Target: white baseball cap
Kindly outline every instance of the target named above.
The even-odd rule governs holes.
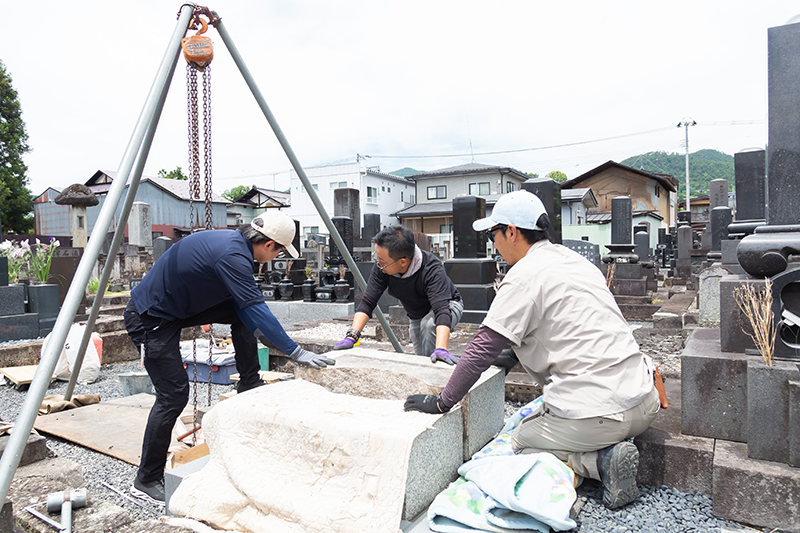
[[[294,258],[299,257],[299,254],[292,244],[296,230],[294,221],[287,215],[275,209],[269,209],[262,214],[254,218],[251,222],[251,227],[257,231],[280,245],[284,246],[287,252]],[[261,221],[263,225],[256,225],[257,220]]]
[[[512,225],[519,228],[535,230],[544,230],[537,225],[537,223],[542,214],[546,213],[544,205],[536,194],[523,190],[518,190],[501,196],[495,205],[490,216],[475,221],[472,228],[476,231],[485,231],[499,224]]]

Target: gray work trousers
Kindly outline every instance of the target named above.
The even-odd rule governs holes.
[[[646,430],[654,420],[660,408],[660,402],[657,390],[654,386],[649,395],[638,405],[622,413],[618,416],[581,419],[567,419],[556,416],[544,406],[524,419],[515,430],[512,439],[512,448],[515,453],[526,453],[549,452],[565,463],[578,475],[593,479],[600,480],[596,462],[598,450],[614,445],[626,439],[637,436]]]
[[[435,316],[432,309],[429,313],[419,320],[410,319],[409,331],[415,354],[423,356],[430,356],[436,347],[436,331]],[[449,305],[452,319],[450,325],[451,333],[460,320],[463,313],[463,300],[450,300]]]

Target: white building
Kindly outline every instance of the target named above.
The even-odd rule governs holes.
[[[369,213],[380,214],[381,228],[400,222],[394,213],[416,203],[415,183],[402,177],[380,172],[379,167],[365,167],[359,162],[344,164],[305,168],[306,175],[329,216],[334,217],[334,190],[344,188],[358,189],[361,218],[357,227],[363,227],[363,215]],[[300,223],[300,230],[303,235],[329,233],[322,219],[296,173],[293,169],[290,174],[291,208],[281,209]]]

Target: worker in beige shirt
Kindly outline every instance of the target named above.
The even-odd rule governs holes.
[[[599,269],[577,253],[548,241],[545,231],[549,224],[544,206],[536,195],[525,191],[517,191],[501,196],[489,217],[473,222],[475,231],[487,231],[497,250],[511,267],[499,286],[497,294],[476,336],[466,349],[450,380],[440,395],[411,395],[404,408],[433,413],[446,412],[462,398],[508,343],[512,344],[522,366],[543,389],[543,408],[523,419],[513,435],[513,448],[516,453],[549,452],[565,462],[576,474],[603,482],[603,504],[612,509],[634,501],[639,494],[636,482],[639,456],[636,446],[627,440],[640,434],[652,423],[660,407],[658,393],[654,386],[652,361],[642,354]]]

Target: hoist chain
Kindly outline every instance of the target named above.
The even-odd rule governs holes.
[[[205,179],[205,227],[209,230],[213,229],[212,208],[212,160],[211,131],[211,69],[209,63],[203,71],[203,120]]]
[[[197,423],[197,404],[198,406],[197,397],[197,365],[196,342],[196,336],[193,340],[193,381],[192,379],[193,387],[193,416],[192,420],[193,424],[193,430]],[[192,447],[196,447],[196,430],[192,434]]]
[[[195,226],[193,200],[200,200],[200,194],[199,181],[200,183],[199,142],[198,108],[197,93],[197,69],[187,63],[187,103],[189,158],[189,199],[190,221],[189,227],[190,231],[194,230]],[[199,216],[197,222],[199,225]]]

